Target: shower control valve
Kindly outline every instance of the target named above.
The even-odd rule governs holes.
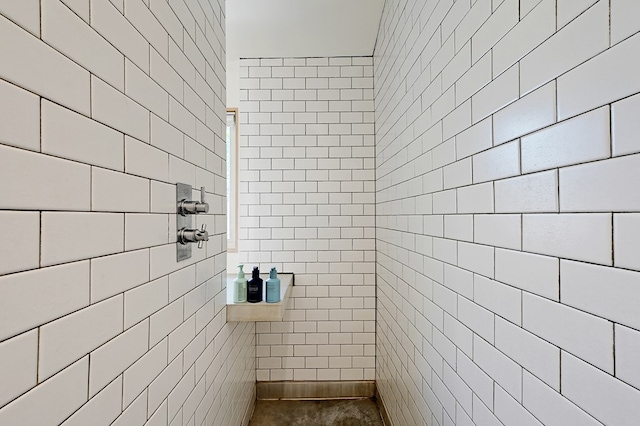
[[[201,186],[200,193],[200,202],[196,201],[191,201],[183,200],[179,201],[178,206],[178,212],[183,216],[191,214],[208,213],[209,209],[209,204],[205,202],[205,188]]]
[[[209,241],[209,235],[206,229],[206,224],[203,224],[201,229],[188,229],[184,228],[178,231],[178,243],[185,245],[188,243],[198,243],[198,248],[202,248],[205,241]]]

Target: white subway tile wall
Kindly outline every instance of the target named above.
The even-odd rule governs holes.
[[[376,382],[393,425],[636,425],[640,395],[638,352],[640,345],[640,263],[638,253],[640,199],[637,190],[640,166],[638,54],[640,23],[637,2],[618,0],[386,0],[374,54],[377,296]]]
[[[259,266],[264,273],[274,265],[279,271],[296,273],[295,285],[283,322],[260,323],[256,325],[257,381],[304,380],[375,380],[375,234],[373,61],[371,57],[341,57],[337,58],[307,58],[241,59],[239,188],[240,188],[239,259],[249,274],[253,266]]]
[[[239,425],[247,421],[255,396],[255,324],[226,322],[225,135],[225,1],[160,0],[29,0],[0,2],[0,38],[12,41],[0,45],[0,231],[11,236],[0,254],[0,425],[81,425]],[[196,220],[208,225],[211,240],[188,261],[175,262],[175,182],[206,186],[212,211]]]

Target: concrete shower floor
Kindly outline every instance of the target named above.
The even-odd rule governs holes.
[[[257,401],[256,408],[248,426],[384,426],[375,402],[369,399],[360,399],[358,400],[299,401],[283,400],[273,401],[261,400]]]

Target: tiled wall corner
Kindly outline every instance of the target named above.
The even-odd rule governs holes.
[[[239,260],[249,272],[253,265],[296,273],[296,283],[283,322],[256,323],[257,381],[300,380],[374,380],[375,362],[375,233],[373,75],[372,57],[342,57],[337,58],[286,58],[241,60],[240,101],[240,208]]]
[[[225,322],[226,232],[224,228],[225,172],[224,130],[225,116],[225,1],[29,0],[0,2],[0,39],[11,41],[0,46],[0,229],[7,238],[0,253],[0,424],[77,425],[239,425],[244,423],[255,396],[255,324]],[[175,243],[175,182],[207,187],[212,211],[196,220],[208,224],[211,240],[189,260],[177,263]]]
[[[636,185],[640,178],[639,99],[640,10],[635,2],[622,0],[389,0],[385,5],[374,56],[376,131],[376,201],[377,297],[376,382],[393,425],[567,425],[636,424],[640,402],[638,350],[640,339],[640,266],[638,252],[640,198]]]

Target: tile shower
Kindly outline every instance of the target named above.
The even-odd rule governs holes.
[[[283,323],[226,323],[225,152],[225,3],[217,0],[0,0],[0,230],[10,239],[0,250],[0,425],[246,425],[254,405],[256,380],[374,380],[392,425],[635,425],[640,414],[640,260],[640,198],[635,182],[640,181],[640,33],[640,5],[632,0],[386,0],[373,57],[248,59],[243,62],[240,241],[242,259],[258,264],[275,264],[301,277]],[[196,227],[206,224],[211,240],[189,260],[176,262],[175,185],[178,181],[205,188],[211,209],[196,218]]]

